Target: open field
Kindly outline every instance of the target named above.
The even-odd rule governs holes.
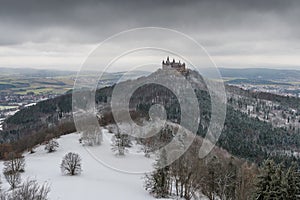
[[[14,109],[18,107],[19,106],[1,106],[0,104],[0,110]]]
[[[62,94],[69,90],[73,87],[74,79],[74,77],[69,77],[47,78],[32,78],[28,79],[25,77],[3,77],[2,75],[0,83],[0,91],[3,92],[18,94],[22,95],[31,93],[34,94]]]
[[[6,75],[0,74],[0,92],[3,93],[17,94],[21,95],[32,94],[38,95],[55,94],[59,95],[64,93],[72,89],[77,76],[75,72],[74,74],[64,74],[52,75],[48,77],[44,76],[33,76],[27,75],[29,76],[19,74],[15,75],[15,74]],[[111,84],[115,82],[125,74],[121,73],[104,73],[101,77],[101,81],[105,81]],[[86,72],[79,76],[89,79],[92,78],[92,79],[99,78],[100,74],[93,72]],[[122,78],[129,79],[137,76],[137,74],[129,74]]]

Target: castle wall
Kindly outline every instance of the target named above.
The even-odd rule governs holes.
[[[184,62],[182,65],[180,62],[174,62],[176,61],[171,62],[170,63],[168,58],[166,62],[164,60],[162,63],[162,69],[166,70],[169,69],[173,69],[171,68],[175,69],[180,72],[184,74],[188,71],[186,69],[185,66]]]

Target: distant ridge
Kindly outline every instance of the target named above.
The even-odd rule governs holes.
[[[21,76],[40,77],[50,77],[59,76],[72,75],[76,75],[77,72],[75,71],[62,70],[48,69],[43,69],[25,68],[16,68],[0,67],[0,75],[7,75]]]
[[[299,81],[300,79],[300,70],[280,69],[260,68],[246,68],[242,69],[242,68],[238,69],[232,68],[219,68],[220,73],[222,77],[235,78],[256,79],[273,80],[284,80],[288,79],[290,81]],[[212,69],[207,68],[202,70],[204,74],[209,77],[215,78],[217,77],[213,77]]]
[[[239,69],[233,68],[218,68],[222,77],[226,78],[252,79],[251,80],[261,79],[264,80],[272,80],[285,81],[285,80],[298,82],[300,79],[300,70],[284,69],[259,68],[237,68]],[[72,75],[76,76],[78,72],[76,71],[61,70],[51,69],[45,69],[23,68],[16,68],[0,67],[0,76],[3,75],[25,76],[32,77],[48,77],[63,76]],[[128,71],[114,72],[110,73],[105,72],[105,74],[113,74],[116,76],[121,76],[124,74],[131,78],[135,78],[143,76],[149,75],[150,72],[142,71],[136,71],[136,70],[132,72]],[[201,68],[200,73],[206,77],[211,78],[219,78],[214,76],[215,74],[213,69],[207,68]],[[93,71],[86,71],[86,74],[96,75]]]

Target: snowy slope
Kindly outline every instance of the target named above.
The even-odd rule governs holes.
[[[85,147],[80,144],[78,140],[81,135],[73,133],[73,134],[62,136],[58,141],[60,145],[59,149],[53,153],[48,153],[44,150],[44,146],[41,146],[36,149],[36,153],[32,154],[25,153],[26,164],[25,173],[22,174],[22,180],[24,180],[28,177],[36,179],[41,183],[47,181],[51,187],[51,191],[49,195],[51,200],[85,200],[107,199],[120,200],[131,200],[154,199],[143,188],[143,174],[131,174],[117,171],[103,165],[92,156],[90,154]],[[135,147],[129,151],[136,151],[124,157],[116,157],[111,150],[110,141],[110,134],[105,130],[104,142],[101,146],[91,147],[93,152],[97,158],[104,158],[112,164],[122,169],[123,165],[125,170],[151,169],[154,159],[145,158],[142,153],[138,153],[138,147]],[[78,176],[66,176],[61,174],[60,169],[61,158],[70,151],[78,153],[82,159],[82,173]],[[3,187],[4,189],[8,189],[8,185],[2,177]],[[125,165],[129,162],[128,166]]]

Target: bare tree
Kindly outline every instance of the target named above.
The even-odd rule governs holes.
[[[173,182],[172,186],[174,187],[173,192],[175,192],[176,196],[189,200],[194,196],[198,194],[201,189],[201,182],[203,182],[203,177],[201,173],[204,167],[204,161],[198,158],[198,147],[201,141],[195,140],[188,150],[178,159],[170,165],[170,172]]]
[[[7,195],[6,194],[1,192],[0,195],[0,200],[8,200]]]
[[[150,142],[152,141],[148,140],[147,141],[148,137],[145,141],[143,147],[142,145],[142,149],[144,153],[144,155],[145,157],[150,158],[150,155],[152,151],[152,147]]]
[[[84,146],[85,145],[92,146],[97,145],[101,145],[103,139],[102,132],[100,131],[91,130],[87,130],[82,133],[82,135],[81,140]]]
[[[9,184],[11,187],[11,189],[15,189],[21,182],[21,177],[19,172],[11,173],[13,172],[7,172],[5,173],[4,171],[4,176],[6,180]]]
[[[167,157],[165,150],[163,149],[161,153],[160,157],[155,165],[155,170],[151,173],[150,174],[146,174],[145,179],[145,183],[144,185],[146,190],[150,192],[154,197],[159,198],[168,198],[171,193],[171,180],[169,166],[165,166],[167,161],[166,160],[166,155]]]
[[[95,126],[94,121],[92,116],[82,116],[82,120],[77,122],[78,123],[79,123],[80,130],[78,131],[82,132],[82,136],[81,137],[83,145],[93,146],[96,145],[101,145],[103,139],[101,127],[100,130],[98,126]]]
[[[203,172],[204,179],[202,183],[202,192],[207,198],[211,200],[215,200],[218,194],[217,193],[218,185],[217,185],[220,174],[222,170],[220,160],[219,162],[219,157],[215,156],[216,155],[212,155],[208,157],[207,156],[205,163],[206,163],[205,168],[205,169]]]
[[[70,152],[64,156],[61,165],[61,170],[63,174],[74,175],[80,174],[82,170],[81,167],[81,159],[79,155],[75,153],[71,152]]]
[[[235,175],[236,175],[234,171],[231,171],[225,168],[222,172],[218,178],[216,183],[217,187],[217,193],[220,198],[220,199],[224,200],[229,199],[233,199],[231,198],[235,197],[235,185],[236,187]]]
[[[12,189],[14,189],[20,184],[21,180],[21,178],[20,173],[25,171],[25,160],[23,156],[15,154],[16,153],[10,152],[7,157],[8,159],[2,164],[4,165],[3,172],[5,178],[7,182],[8,182]]]
[[[8,159],[3,163],[4,167],[3,169],[3,173],[20,173],[25,171],[25,161],[24,157],[15,153],[11,152],[12,153],[9,153],[7,157]]]
[[[237,193],[237,199],[251,199],[252,196],[255,192],[255,184],[258,172],[258,171],[257,167],[253,164],[247,163],[249,162],[244,162],[241,166],[238,172],[238,176]]]
[[[46,184],[40,185],[34,180],[28,180],[22,184],[11,192],[5,192],[1,191],[0,196],[0,200],[47,200],[48,198],[48,194],[50,190],[49,186]]]
[[[2,180],[0,175],[0,195],[2,191]],[[0,200],[1,200],[1,194],[0,196]]]
[[[59,146],[59,143],[54,139],[52,139],[48,141],[45,147],[45,150],[49,153],[56,151]]]
[[[40,185],[34,180],[27,180],[27,181],[20,185],[20,187],[16,190],[12,192],[9,199],[18,200],[47,200],[48,198],[48,193],[50,192],[50,188],[49,187],[47,184]]]
[[[131,146],[131,142],[128,135],[126,134],[117,134],[113,136],[112,141],[112,150],[117,153],[116,154],[120,156],[124,156],[126,151],[126,147],[127,148]]]

